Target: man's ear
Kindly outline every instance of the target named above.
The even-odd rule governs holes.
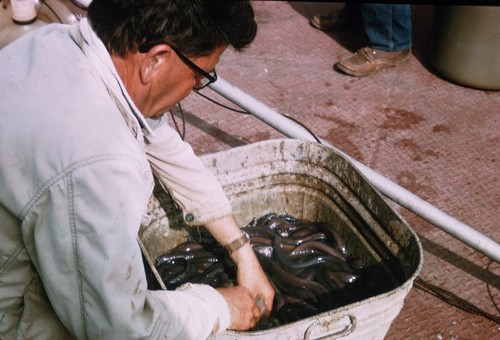
[[[159,44],[152,47],[149,51],[145,53],[144,57],[141,62],[140,67],[140,76],[142,84],[147,84],[151,82],[154,78],[158,70],[163,63],[167,62],[167,58],[172,52],[171,48],[165,44]]]

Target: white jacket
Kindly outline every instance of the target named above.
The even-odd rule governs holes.
[[[153,187],[152,168],[156,172],[181,208],[188,223],[200,224],[232,213],[229,204],[214,176],[205,169],[187,144],[181,141],[177,133],[164,122],[152,133],[127,95],[106,50],[84,19],[76,26],[48,25],[15,41],[0,51],[0,339],[151,339],[202,339],[229,326],[230,318],[228,306],[220,294],[209,286],[190,285],[176,291],[148,291],[139,247],[136,241],[137,233]]]

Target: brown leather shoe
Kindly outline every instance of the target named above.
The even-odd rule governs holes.
[[[309,21],[310,25],[318,29],[325,31],[334,31],[344,29],[355,26],[360,23],[360,19],[355,16],[350,14],[346,9],[340,9],[324,15],[315,15],[311,17]]]
[[[351,56],[346,58],[335,64],[335,67],[346,74],[359,77],[371,75],[387,67],[396,66],[405,61],[408,60],[411,54],[411,49],[400,51],[385,51],[373,49],[369,47],[363,47]]]

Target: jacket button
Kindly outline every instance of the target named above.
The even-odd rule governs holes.
[[[193,214],[190,213],[185,216],[185,220],[188,222],[190,222],[194,221],[194,217]]]

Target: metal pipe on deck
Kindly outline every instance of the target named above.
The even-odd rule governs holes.
[[[384,195],[454,237],[499,263],[500,263],[500,245],[493,240],[460,221],[442,211],[395,183],[344,153],[325,141],[320,141],[325,145],[334,149],[352,162],[369,181],[377,189]],[[299,124],[272,109],[223,79],[219,77],[217,81],[209,85],[211,89],[245,110],[288,137],[315,142],[317,141],[310,132]]]

